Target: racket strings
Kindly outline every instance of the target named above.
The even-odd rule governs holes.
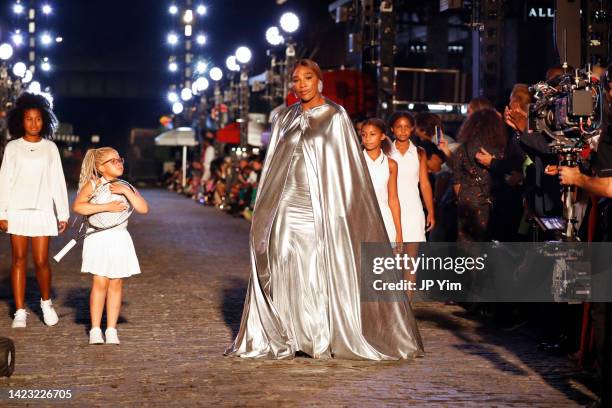
[[[126,197],[122,195],[113,194],[110,190],[110,184],[115,183],[121,183],[131,188],[132,188],[129,183],[117,180],[112,182],[106,183],[98,187],[92,194],[90,202],[94,204],[105,204],[114,201],[121,201],[125,206],[125,210],[118,212],[102,212],[94,214],[88,217],[88,222],[92,227],[100,229],[108,229],[122,224],[126,222],[131,214],[133,209],[132,205]]]

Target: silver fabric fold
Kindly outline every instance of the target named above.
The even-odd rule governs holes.
[[[325,104],[303,113],[301,104],[294,104],[279,114],[274,123],[271,140],[259,185],[250,234],[251,271],[240,328],[234,342],[226,351],[226,355],[257,358],[292,358],[298,350],[316,358],[368,359],[373,360],[405,359],[423,355],[422,342],[409,302],[362,302],[360,294],[360,255],[362,242],[389,242],[372,184],[358,140],[349,117],[341,106],[327,100]]]

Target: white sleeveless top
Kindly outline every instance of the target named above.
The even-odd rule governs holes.
[[[403,242],[425,242],[425,219],[422,202],[420,196],[419,184],[420,166],[418,151],[417,148],[411,141],[408,150],[402,155],[396,148],[394,142],[390,157],[398,163],[398,194],[401,210],[402,230]]]
[[[376,160],[372,160],[365,150],[363,152],[373,184],[375,192],[389,239],[391,242],[395,242],[396,234],[393,218],[388,201],[388,183],[390,175],[389,164],[387,156],[382,152]]]

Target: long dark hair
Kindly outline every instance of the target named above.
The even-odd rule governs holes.
[[[382,140],[381,145],[382,150],[385,155],[389,155],[391,152],[392,143],[387,134],[386,126],[383,120],[376,118],[370,118],[363,122],[362,127],[362,131],[367,126],[373,126],[379,129],[386,137]]]
[[[496,111],[491,109],[483,109],[475,112],[469,117],[466,120],[461,127],[458,137],[458,141],[465,144],[469,147],[475,146],[479,147],[503,149],[505,146],[507,137],[503,123]]]
[[[25,136],[24,121],[25,111],[35,109],[39,111],[41,115],[43,123],[40,136],[51,140],[58,126],[58,121],[52,110],[52,106],[48,99],[41,95],[25,92],[20,95],[15,104],[15,107],[9,111],[7,120],[9,132],[12,138],[17,138]]]

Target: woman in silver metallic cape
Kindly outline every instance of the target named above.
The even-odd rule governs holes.
[[[298,351],[315,358],[387,360],[410,358],[423,355],[423,346],[409,302],[362,302],[360,290],[361,242],[388,242],[381,214],[360,146],[350,119],[342,107],[322,97],[322,74],[317,64],[309,60],[300,60],[293,73],[294,91],[301,100],[278,114],[274,121],[271,140],[260,181],[250,235],[251,273],[240,328],[235,340],[224,354],[255,358],[293,358]]]

